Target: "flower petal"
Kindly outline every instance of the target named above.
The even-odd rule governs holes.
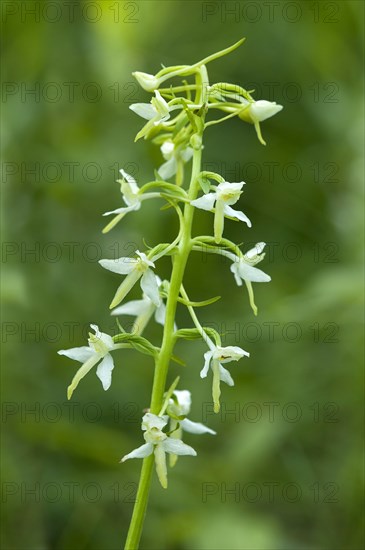
[[[253,282],[267,282],[271,281],[271,277],[265,273],[261,270],[248,264],[241,260],[238,265],[238,273],[241,279]]]
[[[208,372],[211,360],[214,352],[212,351],[208,351],[204,354],[205,362],[205,363],[203,368],[200,373],[200,377],[203,378],[207,377]]]
[[[220,364],[219,363],[219,368],[220,380],[224,382],[228,385],[230,386],[234,386],[234,381],[232,377],[231,376],[230,372],[226,369]]]
[[[162,300],[161,301],[159,308],[158,306],[155,312],[155,321],[159,324],[163,326],[165,325],[166,311],[166,307]]]
[[[63,355],[66,356],[71,359],[84,363],[94,355],[95,355],[95,351],[91,348],[88,346],[83,346],[81,347],[71,348],[67,350],[60,350],[57,352],[59,355]]]
[[[210,211],[212,210],[217,197],[216,193],[208,193],[199,198],[192,201],[191,200],[191,205],[195,206],[197,208],[205,210]]]
[[[199,434],[208,433],[215,435],[216,433],[215,431],[205,426],[201,423],[190,421],[189,419],[185,419],[180,422],[180,425],[184,431],[195,434]]]
[[[68,399],[71,399],[73,393],[80,381],[95,365],[101,358],[101,355],[94,353],[93,356],[88,359],[78,370],[74,376],[70,384],[67,389],[67,395]]]
[[[256,243],[255,247],[254,247],[244,254],[245,258],[250,259],[256,258],[256,256],[259,256],[263,251],[266,245],[266,243],[264,242],[258,242],[260,243]]]
[[[248,217],[241,211],[234,210],[234,209],[227,205],[225,205],[224,208],[224,214],[229,217],[237,219],[246,223],[248,227],[252,227],[252,224]]]
[[[136,266],[138,260],[128,257],[123,257],[111,260],[109,259],[105,259],[99,260],[99,264],[104,268],[115,273],[124,275],[128,274],[132,272]]]
[[[108,390],[111,384],[112,378],[112,371],[114,367],[114,362],[112,356],[108,353],[103,359],[100,363],[97,368],[96,373],[102,384],[104,391]]]
[[[157,444],[154,449],[155,461],[156,470],[160,483],[163,488],[167,488],[167,472],[166,461],[165,450],[162,444]]]
[[[140,300],[133,300],[122,305],[114,309],[111,313],[113,315],[128,315],[137,316],[142,315],[151,307],[151,302],[149,298],[147,298]]]
[[[91,339],[93,344],[95,344],[94,339],[95,338],[99,339],[105,345],[108,350],[112,350],[114,347],[114,343],[113,338],[109,335],[105,333],[101,332],[98,326],[94,324],[89,325],[95,331],[95,335],[93,338],[89,338]],[[93,347],[92,344],[91,347]],[[98,351],[100,350],[95,350]]]
[[[155,275],[151,269],[147,269],[144,273],[141,279],[141,287],[143,291],[150,300],[158,307],[160,306],[161,302],[159,291],[158,283]]]
[[[156,111],[153,106],[149,103],[136,103],[130,105],[129,108],[139,116],[147,120],[150,120],[156,116]]]
[[[230,269],[231,271],[234,275],[236,283],[238,286],[242,286],[242,280],[239,275],[239,265],[237,260],[237,262],[231,263]],[[236,259],[238,260],[238,258]]]
[[[153,428],[157,428],[158,430],[162,430],[166,425],[168,421],[168,417],[165,415],[161,417],[157,415],[151,413],[147,413],[143,416],[142,423],[142,430],[149,430]]]
[[[163,441],[159,446],[163,447],[166,452],[171,453],[178,455],[187,455],[196,456],[197,454],[195,450],[191,447],[182,442],[181,440],[169,437]]]
[[[163,180],[166,180],[170,178],[174,175],[176,174],[177,166],[175,158],[171,158],[165,162],[159,167],[158,172],[160,176]]]
[[[127,460],[135,458],[144,458],[152,454],[153,452],[154,447],[152,443],[145,443],[128,454],[123,457],[120,462],[124,462]]]
[[[104,213],[103,212],[103,216],[114,215],[120,214],[124,214],[124,215],[132,211],[135,211],[140,209],[141,205],[139,202],[131,206],[118,208],[112,211],[108,211]]]

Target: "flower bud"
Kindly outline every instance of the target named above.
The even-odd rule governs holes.
[[[270,102],[265,100],[259,100],[249,105],[249,107],[243,110],[241,114],[239,114],[239,118],[247,122],[255,124],[255,123],[263,121],[273,116],[283,109],[283,106],[279,105],[274,102]]]
[[[159,86],[159,80],[153,75],[147,73],[136,71],[138,72],[133,72],[132,74],[137,80],[140,85],[144,90],[152,92],[153,91]]]

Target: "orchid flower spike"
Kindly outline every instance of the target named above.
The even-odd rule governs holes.
[[[110,353],[115,347],[112,337],[100,331],[97,325],[91,324],[91,328],[96,332],[93,334],[89,333],[88,346],[77,347],[66,350],[57,351],[59,355],[64,355],[72,359],[83,363],[81,367],[76,373],[72,381],[67,390],[67,396],[70,400],[74,391],[83,377],[100,361],[96,371],[97,376],[101,380],[104,390],[108,390],[111,384],[112,371],[114,367],[114,362]]]
[[[178,439],[172,438],[162,431],[168,422],[168,416],[158,416],[151,413],[147,413],[143,416],[142,423],[142,429],[145,433],[143,435],[146,443],[124,456],[121,460],[121,462],[134,458],[144,458],[154,453],[156,470],[159,480],[163,488],[167,488],[167,476],[166,453],[172,453],[175,455],[187,455],[196,456],[196,451],[191,447],[187,445]]]
[[[249,357],[250,354],[241,348],[236,346],[231,346],[223,347],[212,344],[210,346],[211,349],[204,354],[205,363],[203,368],[200,373],[201,378],[206,378],[210,367],[213,372],[213,382],[212,393],[214,405],[214,412],[218,413],[220,409],[220,404],[219,400],[221,392],[220,387],[220,381],[226,382],[225,383],[230,386],[234,386],[234,382],[228,370],[223,367],[221,363],[227,363],[233,361],[237,361],[244,356]]]
[[[159,308],[161,301],[159,290],[158,280],[151,268],[155,268],[155,264],[147,258],[146,254],[142,253],[137,250],[136,252],[138,259],[127,257],[122,257],[114,260],[106,259],[99,260],[99,264],[104,268],[115,273],[127,276],[119,287],[110,305],[111,309],[118,305],[135,285],[140,278],[141,280],[141,287],[146,296]]]
[[[253,266],[262,261],[266,253],[262,253],[267,243],[262,242],[258,243],[242,257],[235,256],[232,264],[230,268],[231,272],[234,274],[235,280],[238,286],[242,286],[242,281],[245,282],[249,295],[250,304],[255,315],[257,315],[257,308],[254,301],[254,295],[252,286],[252,282],[271,282],[271,277],[259,269]]]
[[[227,217],[239,220],[245,222],[248,227],[251,227],[251,222],[247,216],[241,211],[234,210],[231,206],[237,202],[242,192],[241,190],[245,182],[235,183],[230,183],[225,181],[216,186],[216,192],[208,193],[197,199],[191,201],[191,204],[197,208],[209,211],[214,211],[214,234],[216,243],[220,243],[223,234],[224,224],[224,218]]]

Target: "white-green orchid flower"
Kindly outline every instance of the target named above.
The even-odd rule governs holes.
[[[179,105],[169,106],[158,90],[155,90],[155,97],[152,98],[150,103],[137,103],[130,105],[130,109],[137,114],[148,121],[136,136],[136,141],[141,138],[146,136],[152,129],[170,119],[170,111],[181,108]]]
[[[216,186],[216,192],[208,193],[197,199],[191,201],[191,204],[197,208],[212,212],[215,204],[214,215],[214,232],[215,240],[218,244],[220,242],[223,234],[225,216],[232,218],[237,219],[246,223],[248,227],[251,227],[251,222],[247,216],[241,211],[234,210],[231,206],[237,202],[242,192],[241,190],[245,182],[231,183],[225,181]]]
[[[182,439],[183,431],[194,434],[201,434],[208,433],[214,435],[217,433],[203,424],[198,422],[194,422],[185,417],[190,413],[191,405],[191,393],[187,390],[175,390],[170,400],[166,411],[170,417],[170,430],[172,438]],[[177,455],[173,454],[170,454],[170,467],[174,466],[177,460]]]
[[[250,303],[255,315],[257,315],[257,308],[254,302],[254,295],[252,286],[252,282],[267,282],[271,281],[271,277],[258,268],[254,267],[256,264],[263,260],[265,253],[262,253],[267,243],[261,242],[255,245],[255,247],[248,251],[243,257],[239,257],[232,254],[229,255],[233,262],[230,268],[231,272],[234,274],[235,280],[238,286],[242,286],[242,281],[244,281],[247,287],[249,295]]]
[[[103,216],[116,215],[114,219],[104,228],[103,233],[106,233],[112,229],[127,213],[139,210],[141,206],[142,201],[153,198],[160,197],[160,193],[151,192],[151,193],[140,194],[140,190],[135,178],[122,169],[118,170],[122,176],[122,179],[116,181],[120,184],[124,202],[127,206],[103,213]]]
[[[164,121],[170,119],[170,110],[168,104],[162,96],[158,90],[155,90],[155,96],[151,99],[150,103],[139,103],[131,104],[129,108],[138,115],[147,120],[152,120],[156,126],[160,121]]]
[[[121,462],[134,458],[144,458],[154,453],[156,470],[159,480],[163,488],[167,488],[167,476],[166,453],[172,453],[175,455],[187,455],[196,456],[196,451],[191,447],[185,444],[179,439],[172,438],[162,431],[168,422],[168,416],[158,416],[151,413],[147,413],[143,416],[142,423],[142,429],[145,433],[143,435],[146,443],[123,457]]]
[[[59,350],[58,354],[67,356],[72,359],[83,363],[81,367],[76,373],[72,381],[67,390],[67,397],[70,399],[74,391],[83,377],[99,362],[96,372],[97,376],[101,380],[104,390],[108,390],[111,384],[112,371],[114,367],[113,359],[110,353],[115,347],[112,337],[100,331],[97,325],[91,324],[91,328],[95,331],[95,335],[90,333],[89,334],[88,346],[77,347],[66,350]]]
[[[246,108],[238,115],[241,119],[254,125],[259,140],[263,145],[267,145],[262,136],[260,126],[260,122],[261,122],[273,116],[282,110],[284,106],[265,100],[261,100],[250,102],[244,98],[240,97],[240,101]]]
[[[227,363],[233,361],[237,361],[244,356],[249,357],[250,354],[238,346],[231,346],[223,347],[214,345],[208,340],[210,350],[204,354],[205,363],[203,368],[200,373],[201,378],[206,378],[210,367],[213,372],[213,382],[212,393],[214,405],[214,411],[219,412],[220,408],[220,404],[219,400],[221,392],[220,389],[220,381],[226,382],[225,383],[230,386],[234,386],[234,382],[229,371],[222,366],[222,363]]]
[[[112,315],[131,315],[136,317],[132,330],[133,333],[141,335],[153,315],[157,323],[163,326],[165,325],[166,311],[166,307],[162,299],[158,307],[146,294],[143,294],[143,298],[140,300],[133,300],[122,305],[116,308],[112,311]],[[156,276],[158,286],[161,287],[162,283],[159,277]],[[173,330],[177,330],[176,325]]]
[[[115,273],[127,276],[119,287],[110,305],[111,309],[118,305],[135,285],[140,278],[141,280],[141,287],[146,296],[159,308],[161,301],[159,291],[159,287],[157,278],[151,268],[155,268],[155,264],[147,258],[146,254],[142,253],[137,250],[136,253],[139,258],[122,257],[114,260],[106,259],[99,260],[99,264],[104,268]]]
[[[183,149],[176,148],[172,140],[168,139],[161,145],[161,151],[164,158],[166,162],[165,162],[159,167],[158,172],[162,179],[166,180],[170,178],[177,173],[179,167],[179,163],[186,163],[192,158],[193,154],[193,149],[190,147]]]

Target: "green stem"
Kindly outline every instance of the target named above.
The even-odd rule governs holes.
[[[171,277],[169,293],[166,306],[166,316],[162,342],[159,355],[156,361],[150,408],[150,412],[158,415],[162,407],[169,365],[175,341],[173,336],[174,332],[175,314],[186,265],[192,246],[191,230],[195,208],[186,202],[184,209],[183,223],[181,230],[181,238],[177,252],[173,259],[173,267]],[[148,500],[154,461],[154,457],[152,455],[144,459],[134,508],[125,546],[125,550],[138,550]],[[201,170],[201,160],[202,152],[201,148],[194,151],[191,178],[189,189],[189,200],[194,200],[198,194],[199,188],[197,177]],[[206,77],[206,70],[204,66],[196,76],[199,89],[197,100],[204,96],[203,90]]]

